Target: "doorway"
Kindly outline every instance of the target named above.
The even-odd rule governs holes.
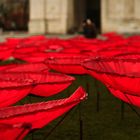
[[[99,33],[101,30],[101,0],[86,0],[86,20],[88,18],[92,20],[95,24],[97,29],[98,29]]]

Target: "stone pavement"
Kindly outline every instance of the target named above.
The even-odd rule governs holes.
[[[30,34],[27,32],[14,32],[10,31],[12,32],[0,32],[0,42],[6,41],[5,40],[6,38],[11,37],[19,38],[31,36],[36,35],[44,35],[48,37],[53,37],[68,38],[73,37],[80,34]]]

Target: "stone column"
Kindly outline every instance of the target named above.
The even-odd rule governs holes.
[[[138,6],[140,2],[139,0],[102,0],[101,5],[102,3],[101,8],[102,13],[101,16],[102,32],[111,32],[113,31],[123,33],[136,33],[140,32],[140,14],[139,6]]]
[[[29,27],[28,25],[29,29],[29,33],[44,33],[46,32],[45,17],[45,12],[44,12],[46,7],[45,0],[30,0],[29,6],[30,12],[29,11],[30,15],[28,16],[30,16]]]
[[[74,21],[74,8],[73,10],[74,4],[73,5],[74,1],[74,0],[46,0],[46,17],[45,16],[46,20],[46,24],[47,32],[50,33],[60,33],[64,34],[67,33],[70,28],[72,28]]]
[[[63,34],[67,33],[75,28],[76,25],[77,27],[82,17],[80,16],[83,15],[81,11],[83,8],[79,8],[80,7],[80,2],[78,3],[79,5],[76,7],[75,6],[75,1],[78,1],[76,0],[30,0],[30,13],[29,32],[32,33],[46,33],[59,34]],[[79,18],[77,18],[75,12],[76,12],[78,11]],[[84,4],[82,4],[82,7],[84,7]],[[85,0],[82,0],[83,1]]]

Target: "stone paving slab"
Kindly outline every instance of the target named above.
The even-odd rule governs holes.
[[[0,33],[0,42],[6,41],[4,40],[9,37],[14,37],[19,38],[31,36],[38,35],[44,35],[51,38],[52,37],[66,38],[70,38],[75,36],[80,34],[30,34],[27,32],[3,32],[5,33]]]

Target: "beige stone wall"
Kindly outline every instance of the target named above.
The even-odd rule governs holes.
[[[32,33],[59,33],[64,34],[70,31],[74,30],[74,28],[78,28],[78,27],[83,19],[84,13],[84,2],[85,0],[44,0],[30,0],[30,13],[29,32]]]
[[[30,17],[29,26],[29,32],[32,33],[44,33],[46,32],[45,19],[45,11],[44,13],[45,9],[45,5],[44,4],[45,0],[30,0],[30,4],[29,2],[30,8],[29,7],[30,12],[29,12],[30,14],[29,19]]]
[[[30,13],[29,32],[32,33],[60,33],[64,34],[74,29],[78,29],[79,28],[81,23],[85,16],[85,11],[86,7],[85,2],[87,0],[30,0]],[[101,31],[104,32],[110,32],[115,31],[122,33],[135,33],[140,32],[140,0],[101,0]]]
[[[66,33],[74,27],[74,1],[76,0],[30,0],[30,14],[29,31],[31,33],[60,33],[64,34]]]
[[[122,33],[139,33],[140,31],[140,10],[139,6],[140,4],[140,0],[102,0],[101,4],[101,9],[102,13],[101,16],[102,32],[107,32],[116,31]]]
[[[46,0],[46,24],[47,32],[50,33],[66,33],[67,31],[67,25],[68,13],[67,9],[68,9],[67,5],[68,7],[68,0]]]

